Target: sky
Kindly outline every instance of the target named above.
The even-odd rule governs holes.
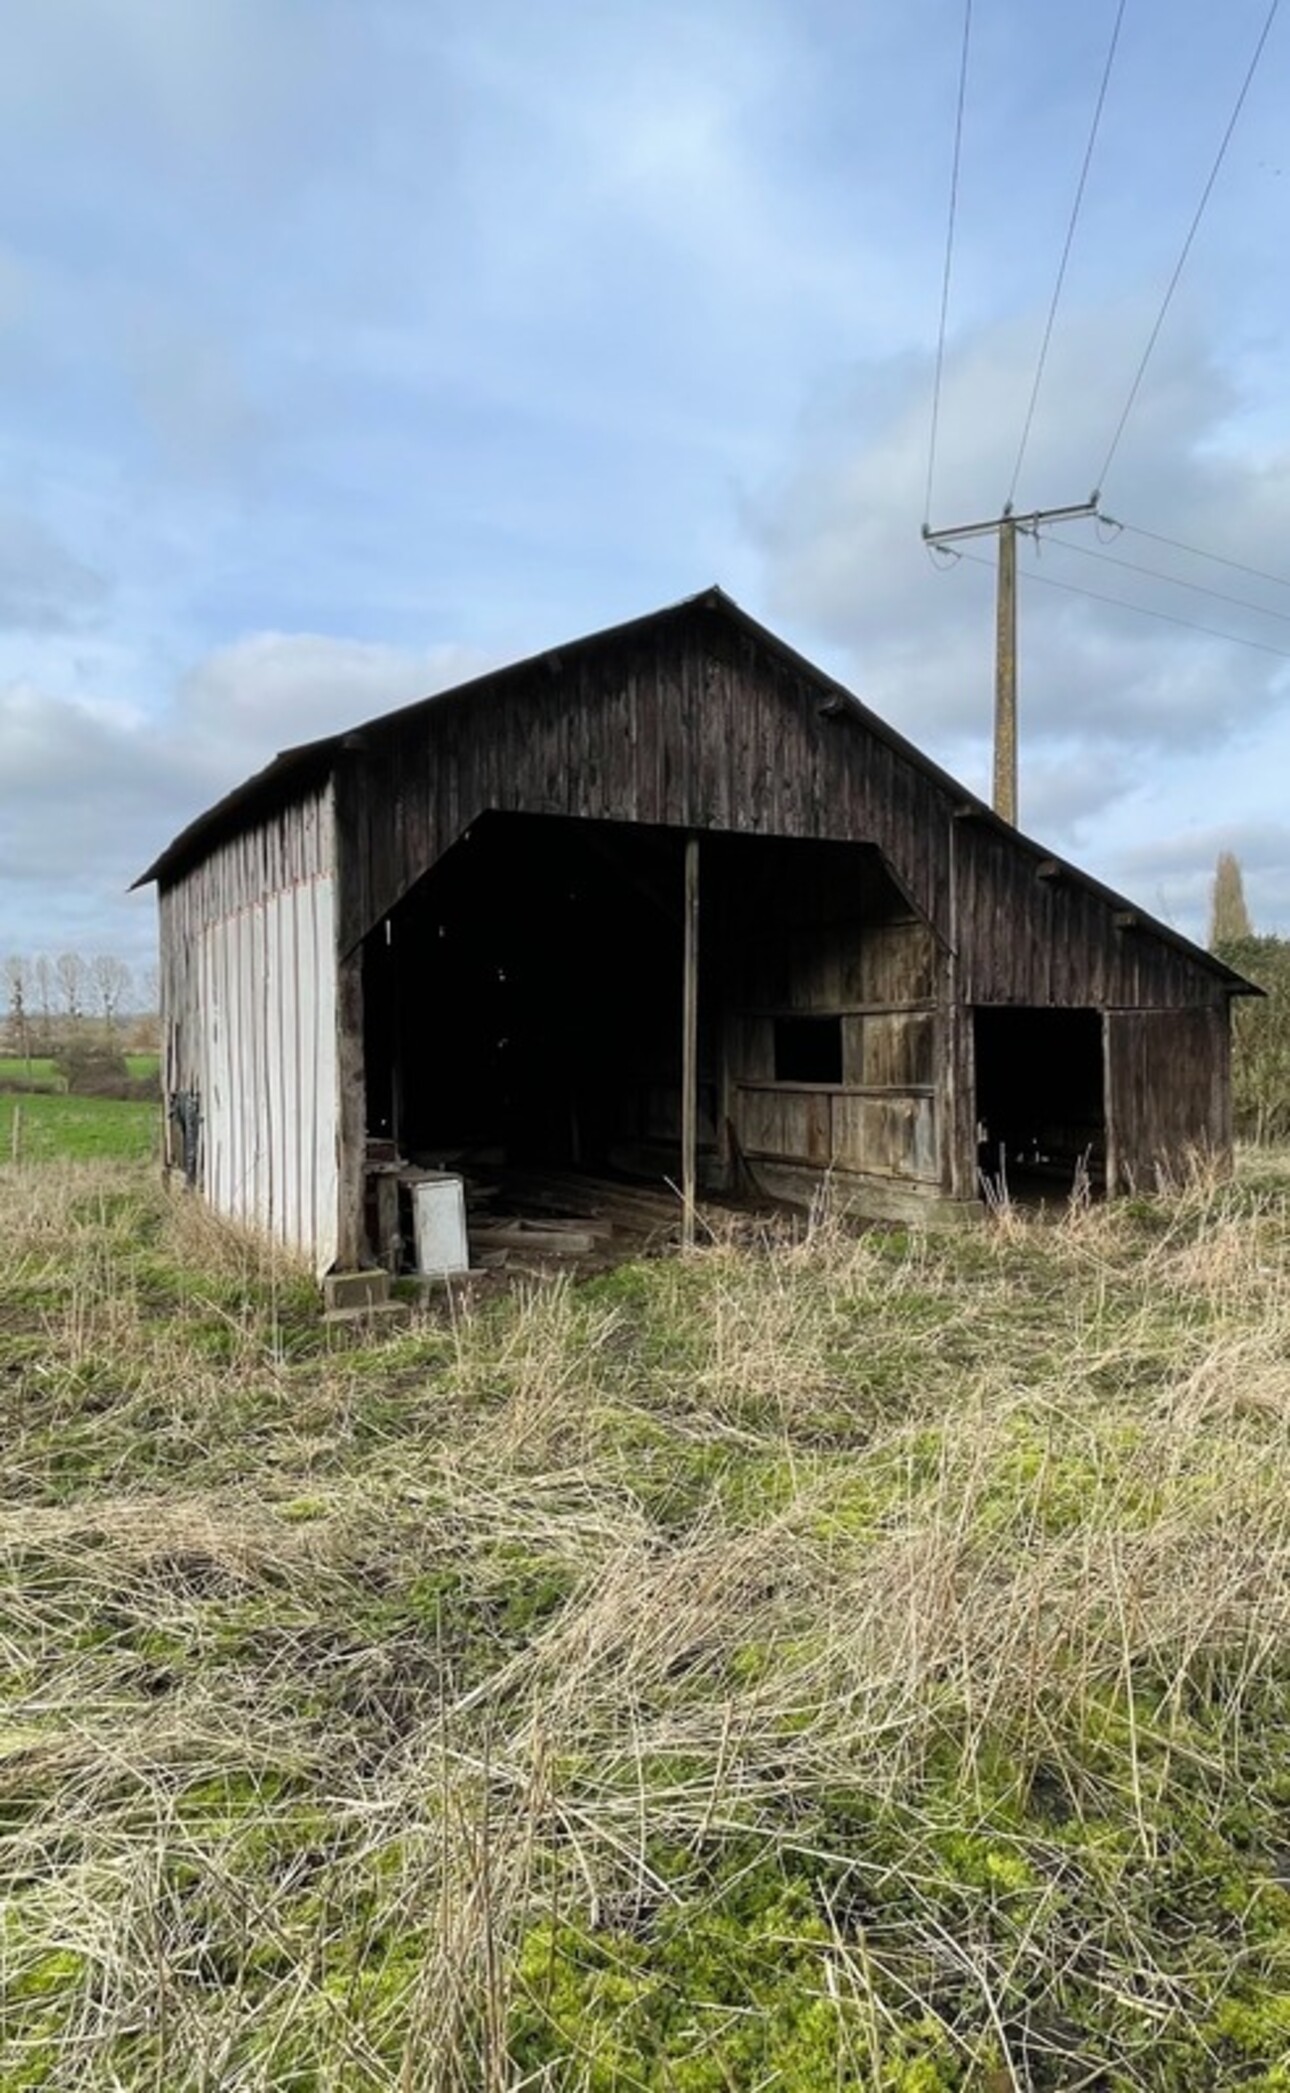
[[[964,0],[48,0],[10,13],[0,78],[0,952],[113,952],[143,971],[155,954],[155,897],[128,885],[189,818],[283,748],[717,583],[965,782],[988,794],[993,693],[993,539],[934,556],[921,529],[1100,498],[1103,516],[1020,538],[1020,825],[1188,934],[1203,938],[1216,853],[1237,852],[1256,929],[1290,934],[1290,133],[1290,7],[1276,16],[1119,443],[1106,455],[1268,14],[1268,0],[1127,0],[1021,471],[1017,451],[1120,0],[973,0],[939,395],[936,386]]]

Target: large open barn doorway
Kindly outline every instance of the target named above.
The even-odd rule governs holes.
[[[624,1173],[676,1183],[683,1168],[686,834],[676,829],[493,812],[478,819],[366,940],[363,959],[368,1135],[414,1164],[451,1169],[536,1168]],[[697,1015],[692,1083],[699,1187],[807,1198],[825,1171],[867,1172],[920,1189],[937,1186],[942,1168],[935,1090],[939,947],[872,845],[706,833],[699,841]]]
[[[1014,1197],[1105,1187],[1107,1154],[1102,1013],[1092,1009],[1009,1007],[978,1007],[974,1013],[978,1165],[986,1190]]]
[[[681,1036],[681,934],[683,835],[549,817],[484,816],[421,882],[367,944],[364,971],[369,1134],[388,1135],[405,1155],[430,1159],[496,1153],[510,1163],[602,1167],[654,1103],[655,1117],[665,1122],[679,1107]]]

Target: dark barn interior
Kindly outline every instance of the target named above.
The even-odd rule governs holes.
[[[1084,1183],[1091,1190],[1105,1190],[1107,1155],[1102,1013],[1094,1009],[1003,1007],[976,1009],[974,1023],[979,1167],[987,1184],[1016,1197]]]
[[[501,1151],[516,1164],[602,1165],[623,1133],[627,1099],[652,1087],[680,1093],[682,839],[676,834],[540,817],[487,815],[451,848],[366,942],[363,962],[369,1133],[386,1134],[414,1161],[479,1150]]]
[[[418,883],[365,942],[363,962],[368,1129],[414,1163],[438,1164],[474,1156],[510,1166],[624,1172],[673,1181],[680,1170],[686,837],[672,828],[496,813],[483,816]],[[845,1165],[901,1171],[911,1140],[932,1175],[934,942],[871,846],[716,835],[702,839],[697,976],[697,1144],[700,1181],[709,1189],[734,1191],[777,1167]]]

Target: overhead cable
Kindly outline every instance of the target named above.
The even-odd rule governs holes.
[[[1116,530],[1131,534],[1215,563],[1283,587],[1290,587],[1290,578],[1251,566],[1247,563],[1184,543],[1160,533],[1109,518],[1103,518],[1108,524],[1113,522]]]
[[[1120,556],[1080,545],[1074,541],[1048,533],[1043,542],[1084,557],[1115,565],[1131,572],[1198,593],[1215,600],[1282,622],[1290,623],[1290,612],[1275,610],[1245,598],[1239,598],[1229,594]]]
[[[1097,480],[1098,490],[1103,488],[1140,389],[1143,378],[1221,167],[1281,1],[1272,0],[1267,13],[1233,109],[1152,328]]]
[[[925,501],[924,529],[929,528],[933,486],[954,238],[971,26],[972,0],[965,1],[946,242],[932,408]]]
[[[1116,14],[1052,296],[1005,508],[1012,509],[1028,443],[1067,267],[1072,247],[1119,38],[1127,0],[1120,0]]]
[[[1031,573],[1028,578],[1045,586],[1088,598],[1134,614],[1151,618],[1230,643],[1254,649],[1290,660],[1290,650],[1202,625],[1198,623],[1069,583],[1059,581],[1050,576]],[[994,570],[996,562],[982,555],[964,552],[959,554],[960,559]]]

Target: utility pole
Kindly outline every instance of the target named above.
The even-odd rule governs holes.
[[[925,524],[921,535],[929,546],[947,545],[960,540],[998,533],[993,794],[994,810],[1015,827],[1018,815],[1016,538],[1019,530],[1037,537],[1041,525],[1098,515],[1098,497],[1096,493],[1087,503],[1015,515],[1009,502],[998,518],[932,532]]]

